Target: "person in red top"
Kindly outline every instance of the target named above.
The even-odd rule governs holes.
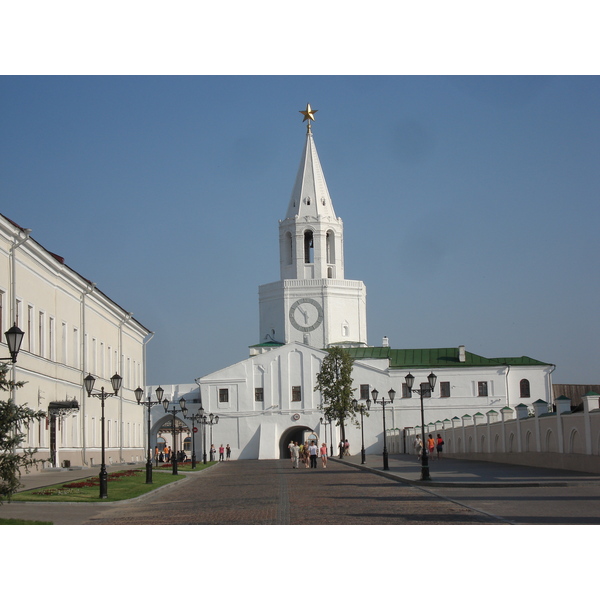
[[[444,442],[441,436],[438,432],[436,442],[436,446],[438,461],[441,457],[441,455],[443,448]]]
[[[429,434],[427,441],[427,447],[428,453],[433,460],[433,456],[435,448],[435,441],[433,438],[432,434]]]

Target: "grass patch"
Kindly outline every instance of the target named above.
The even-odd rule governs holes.
[[[53,525],[53,522],[18,519],[0,518],[0,525]]]
[[[99,499],[99,477],[92,477],[54,486],[34,489],[16,493],[10,499],[14,501],[41,502],[110,502],[134,498],[184,477],[185,475],[175,475],[167,472],[153,471],[153,484],[146,484],[145,470],[127,470],[108,474],[108,499]],[[210,465],[200,465],[194,470],[198,471]]]

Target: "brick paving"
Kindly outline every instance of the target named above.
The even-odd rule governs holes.
[[[307,525],[497,524],[502,521],[407,484],[395,482],[341,463],[330,462],[327,469],[292,469],[289,460],[247,461],[223,462],[202,472],[190,475],[184,482],[163,489],[133,502],[115,504],[92,516],[82,524],[138,525],[175,525],[194,524],[217,525]]]

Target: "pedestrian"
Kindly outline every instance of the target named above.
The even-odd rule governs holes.
[[[322,443],[322,445],[320,449],[320,455],[322,460],[322,464],[323,468],[326,468],[327,464],[327,447],[325,443]]]
[[[292,459],[292,464],[293,468],[299,468],[300,453],[300,449],[298,445],[298,442],[294,442],[292,448],[291,447]]]
[[[158,459],[160,463],[163,463],[164,461],[164,455],[162,451],[161,452],[160,450]]]
[[[428,453],[432,458],[433,461],[433,456],[435,448],[435,441],[432,434],[429,434],[427,441],[427,449]]]
[[[210,452],[210,461],[212,462],[215,460],[215,456],[216,450],[213,443],[212,445],[211,443]]]
[[[339,443],[339,457],[342,458],[343,458],[344,448],[344,440],[341,440]]]
[[[219,448],[219,462],[222,462],[224,459],[224,452],[225,450],[223,444],[221,444]]]
[[[414,442],[414,446],[415,452],[417,455],[417,461],[419,461],[421,457],[423,446],[422,441],[419,434],[417,434],[415,439]]]
[[[154,457],[154,459],[156,467],[158,467],[160,452],[158,446],[155,446]]]
[[[350,442],[346,439],[344,443],[344,456],[350,456],[349,447],[350,447],[349,443]]]
[[[443,450],[444,441],[442,438],[441,434],[438,433],[437,436],[436,442],[436,446],[438,461],[441,457],[441,454]]]
[[[317,446],[315,441],[313,440],[309,448],[310,462],[310,468],[317,468],[317,461],[319,450]]]
[[[226,447],[226,460],[229,461],[231,456],[231,448],[229,444],[227,444]]]
[[[307,442],[305,442],[303,448],[303,461],[306,469],[310,467],[310,457],[309,446]]]
[[[292,465],[294,464],[294,457],[293,448],[295,444],[292,440],[288,446],[288,449],[290,453],[290,457]]]

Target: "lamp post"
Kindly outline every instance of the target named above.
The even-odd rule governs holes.
[[[201,408],[199,411],[201,417],[200,421],[202,425],[203,429],[202,437],[203,439],[203,463],[207,465],[206,440],[206,427],[209,426],[210,428],[210,442],[212,447],[212,426],[218,423],[219,417],[211,413],[208,416],[204,414],[204,409]]]
[[[146,468],[146,484],[153,484],[152,473],[151,435],[151,407],[158,404],[162,403],[164,391],[160,386],[155,390],[157,401],[151,401],[151,394],[149,394],[146,401],[142,402],[143,392],[142,388],[138,387],[134,392],[138,405],[142,405],[147,407],[147,420],[148,442],[148,446]]]
[[[432,372],[431,372],[427,379],[428,379],[428,385],[422,384],[420,385],[418,390],[413,390],[414,376],[410,373],[404,377],[409,393],[413,393],[414,392],[420,395],[421,427],[422,442],[423,446],[421,456],[421,480],[426,481],[431,479],[430,477],[428,459],[428,452],[426,446],[424,415],[424,404],[423,399],[425,394],[433,392],[437,379],[436,375]]]
[[[321,417],[320,420],[321,425],[325,426],[324,427],[325,433],[325,444],[327,447],[327,426],[330,425],[330,421],[327,421],[325,418]]]
[[[180,410],[175,407],[170,410],[169,409],[170,402],[168,398],[164,398],[162,402],[165,412],[172,413],[173,417],[172,431],[173,439],[173,449],[171,454],[172,470],[173,475],[178,475],[177,460],[176,437],[176,414],[181,412],[185,418],[188,410],[185,405],[186,404],[185,400],[182,396],[179,400]]]
[[[371,393],[373,402],[381,404],[383,409],[383,470],[389,470],[388,457],[386,432],[385,409],[386,404],[392,404],[395,397],[395,392],[392,388],[388,392],[388,401],[384,398],[378,399],[378,392],[375,388]],[[367,401],[367,408],[370,408],[370,403],[371,402]]]
[[[357,400],[354,398],[353,403],[354,410],[360,412],[361,434],[361,464],[366,464],[366,456],[364,444],[364,438],[363,417],[364,413],[370,408],[370,401],[371,400],[367,399],[367,406],[364,404],[359,404]]]
[[[110,381],[113,389],[113,393],[105,392],[103,385],[99,393],[93,393],[95,382],[95,378],[90,374],[84,378],[84,384],[88,397],[92,397],[100,398],[101,402],[101,466],[99,478],[100,480],[100,498],[104,499],[108,497],[107,488],[107,480],[108,480],[105,462],[105,420],[104,411],[106,398],[118,395],[122,382],[122,377],[115,373]]]
[[[13,364],[17,362],[17,356],[20,350],[20,347],[24,336],[24,332],[18,327],[17,328],[16,323],[9,330],[5,332],[6,341],[7,343],[9,352],[11,356],[8,358],[0,358],[0,360],[10,360]]]
[[[192,469],[195,469],[196,465],[195,440],[196,427],[195,426],[196,421],[201,423],[204,416],[202,407],[201,406],[197,413],[191,416],[190,419],[192,423]]]

